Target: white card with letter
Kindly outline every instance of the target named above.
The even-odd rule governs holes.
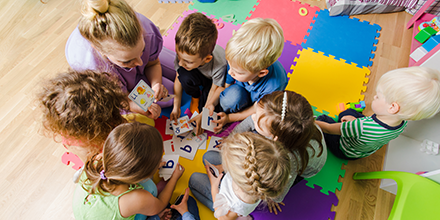
[[[213,120],[218,120],[218,117],[216,111],[215,113],[214,111],[212,116],[209,116],[209,109],[205,108],[203,108],[202,115],[202,125],[201,127],[206,130],[208,130],[214,132],[214,128],[218,126],[218,123],[214,123]]]
[[[141,80],[138,83],[130,93],[128,97],[129,97],[129,99],[136,103],[142,110],[146,112],[153,102],[154,100],[154,92],[151,88],[145,81]]]
[[[222,140],[222,138],[214,136],[211,136],[208,147],[207,151],[210,151],[211,150],[220,152],[220,149],[218,147],[220,144],[220,140]]]
[[[174,132],[174,134],[178,135],[192,130],[194,128],[188,123],[189,119],[187,115],[186,115],[182,117],[178,119],[177,118],[177,122],[173,121],[171,121]]]

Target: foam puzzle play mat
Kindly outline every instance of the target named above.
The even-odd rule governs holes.
[[[279,60],[285,69],[289,80],[286,89],[302,94],[312,104],[315,115],[326,114],[336,119],[339,112],[337,103],[356,102],[364,100],[363,92],[365,92],[371,65],[381,29],[379,25],[346,16],[330,17],[328,11],[296,1],[286,0],[218,0],[212,3],[204,3],[194,0],[187,10],[177,20],[164,36],[164,46],[175,51],[174,37],[183,19],[191,13],[200,12],[212,19],[217,26],[219,34],[217,44],[224,48],[230,37],[248,20],[258,17],[275,19],[283,28],[285,40],[284,50]],[[169,117],[171,109],[163,109],[161,117],[155,121],[155,126],[163,136],[165,149],[165,158],[170,161],[169,166],[178,162],[185,167],[185,171],[178,183],[173,195],[172,202],[187,187],[190,176],[195,172],[206,173],[202,161],[202,157],[205,152],[216,149],[219,139],[229,134],[238,122],[228,125],[219,135],[208,131],[213,126],[212,119],[217,116],[203,116],[202,123],[208,128],[204,134],[197,136],[191,131],[192,125],[187,121],[193,116],[188,109],[191,98],[185,93],[182,98],[182,116],[177,123],[170,122]],[[338,199],[335,194],[336,190],[341,190],[342,185],[338,177],[344,177],[345,173],[341,166],[348,161],[338,159],[328,150],[328,156],[325,166],[317,175],[303,180],[291,188],[284,200],[285,205],[278,215],[269,213],[267,209],[257,210],[252,213],[253,219],[315,219],[335,219],[335,213],[331,211],[332,206],[338,206]],[[215,219],[212,212],[202,204],[198,202],[201,219],[206,220]],[[156,181],[159,177],[169,178],[171,171],[164,170],[155,176]],[[172,1],[158,0],[162,3],[181,3],[190,1]],[[64,157],[70,157],[74,160],[71,154]]]

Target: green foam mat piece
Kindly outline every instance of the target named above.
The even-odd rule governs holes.
[[[196,9],[200,12],[205,12],[207,16],[211,15],[215,15],[217,19],[221,18],[226,21],[225,17],[232,17],[227,15],[233,15],[235,20],[232,24],[241,24],[245,22],[246,18],[250,16],[250,12],[254,10],[254,6],[257,4],[257,0],[218,0],[213,3],[201,3],[197,1],[193,1],[194,5],[189,5],[189,9]]]
[[[310,178],[304,178],[307,182],[306,185],[312,188],[316,188],[313,186],[316,185],[322,187],[321,192],[327,195],[331,192],[335,193],[336,189],[341,190],[342,182],[339,182],[339,176],[344,177],[346,171],[342,169],[342,164],[347,164],[347,160],[340,159],[335,156],[328,150],[327,153],[327,160],[324,166],[319,173],[314,176]]]
[[[322,111],[324,112],[320,112],[316,110],[318,108],[314,106],[312,106],[312,108],[314,116],[318,117],[319,116],[324,114],[327,115],[335,120],[336,123],[338,119],[330,116],[329,112],[328,112],[324,110]]]

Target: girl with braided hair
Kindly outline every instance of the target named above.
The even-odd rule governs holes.
[[[167,184],[157,197],[145,189],[138,183],[147,178],[151,178],[160,166],[163,166],[165,162],[161,162],[163,153],[163,142],[160,133],[152,126],[138,122],[122,124],[116,127],[108,136],[104,144],[102,153],[94,155],[86,164],[84,171],[75,189],[73,201],[73,212],[77,220],[85,219],[89,220],[98,219],[135,219],[136,214],[151,216],[147,219],[158,219],[157,214],[166,215],[167,211],[166,209],[178,180],[184,172],[184,168],[178,164]],[[189,213],[183,213],[183,219],[188,219],[193,220],[198,218],[198,210],[192,213],[197,217]],[[192,200],[194,205],[196,200]],[[189,210],[195,210],[190,207]]]
[[[278,196],[286,186],[291,168],[287,149],[279,142],[273,141],[252,132],[232,134],[222,141],[221,157],[223,163],[216,167],[221,171],[225,170],[218,177],[209,171],[209,166],[205,165],[208,174],[194,173],[190,178],[189,185],[192,192],[197,199],[214,212],[215,217],[222,220],[227,219],[236,219],[239,217],[248,217],[254,210],[262,200],[272,199]]]
[[[280,141],[289,151],[291,170],[289,181],[287,185],[283,190],[283,193],[272,201],[268,201],[268,207],[270,212],[277,214],[277,210],[282,211],[278,203],[284,204],[283,200],[290,188],[304,178],[309,178],[317,174],[325,164],[327,156],[327,148],[320,127],[315,124],[313,115],[313,111],[308,101],[301,95],[292,91],[276,91],[272,93],[264,96],[254,106],[256,113],[250,116],[234,128],[234,132],[240,133],[247,131],[251,131],[272,139]],[[205,155],[208,158],[213,156]]]

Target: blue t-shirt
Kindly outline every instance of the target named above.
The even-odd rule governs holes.
[[[228,84],[236,84],[240,86],[245,88],[250,94],[253,103],[254,102],[259,101],[264,95],[269,94],[275,91],[281,91],[285,89],[287,85],[287,74],[281,63],[277,61],[267,68],[269,72],[267,75],[261,78],[256,82],[251,85],[247,82],[241,82],[237,81],[228,74],[227,73],[226,82]]]

